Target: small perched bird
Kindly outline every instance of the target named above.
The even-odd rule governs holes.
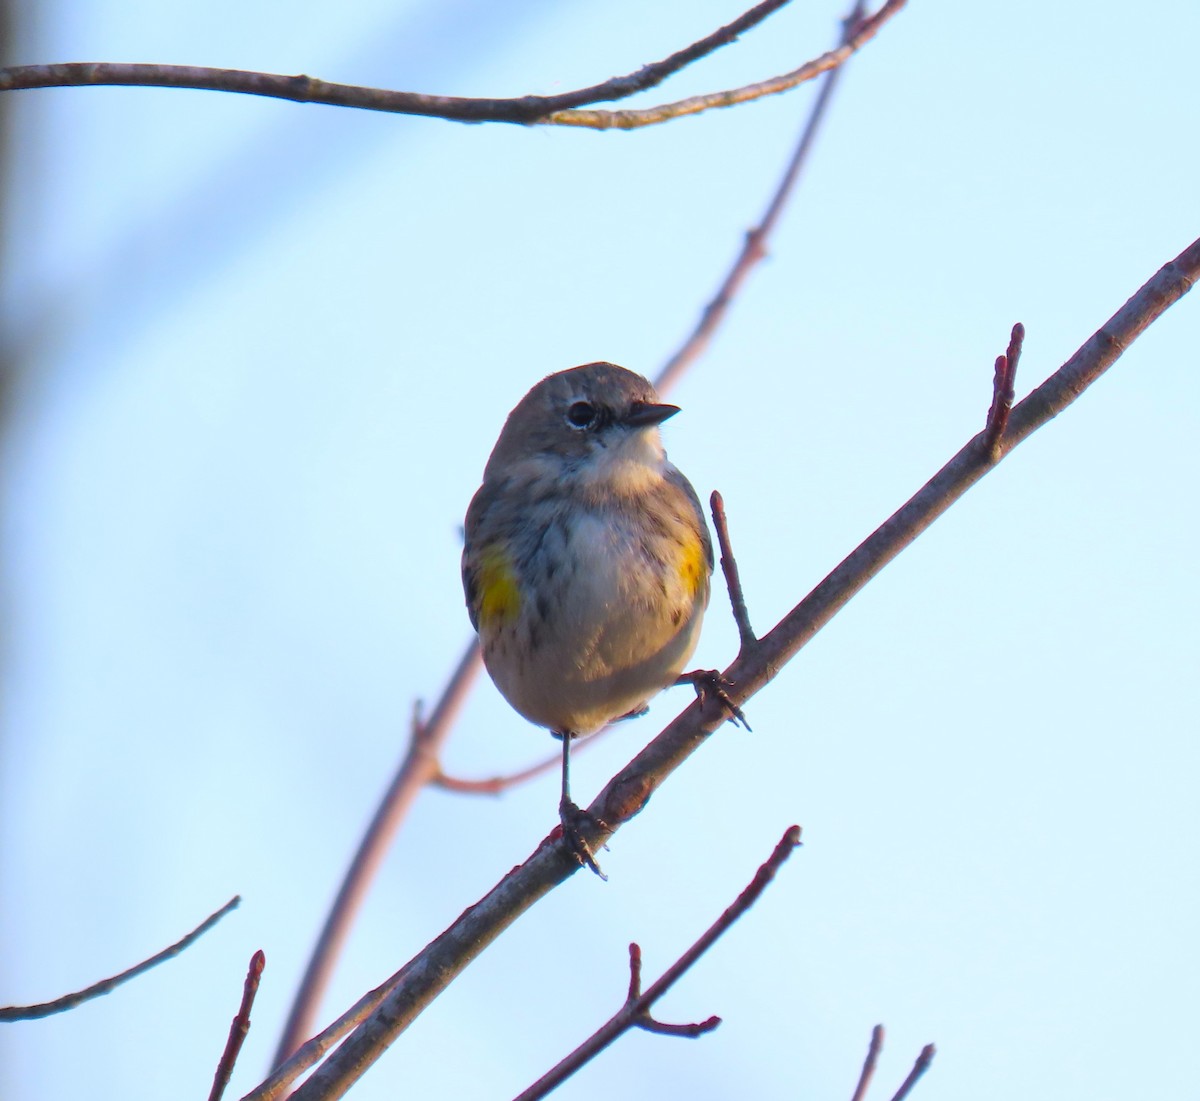
[[[569,754],[571,739],[592,733],[614,720],[643,713],[650,698],[676,681],[695,648],[708,599],[713,562],[712,545],[698,498],[688,480],[667,460],[658,426],[680,409],[662,402],[647,379],[616,365],[600,361],[550,375],[530,389],[508,416],[466,515],[462,575],[471,622],[479,633],[484,663],[500,692],[520,714],[562,739],[562,792],[559,811],[565,837],[579,862],[602,874],[579,830],[585,813],[570,800]]]

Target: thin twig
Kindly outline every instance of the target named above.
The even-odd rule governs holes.
[[[428,722],[420,722],[414,713],[414,732],[404,757],[381,802],[345,876],[311,956],[275,1054],[274,1065],[282,1064],[312,1031],[317,1008],[359,906],[395,834],[420,790],[438,773],[441,749],[482,665],[477,641],[471,640]]]
[[[727,44],[782,6],[787,0],[765,0],[732,23],[663,60],[593,86],[551,97],[479,98],[439,96],[333,83],[304,75],[289,75],[196,66],[87,62],[16,66],[0,69],[0,92],[48,87],[135,86],[221,91],[288,100],[458,121],[630,129],[784,92],[837,66],[874,36],[881,25],[904,5],[904,0],[889,0],[877,14],[864,21],[848,42],[791,72],[761,82],[638,111],[577,110],[581,105],[625,98],[654,87],[685,66]]]
[[[654,382],[660,393],[671,387],[694,360],[703,353],[750,272],[766,255],[766,244],[794,189],[827,113],[842,67],[838,66],[830,71],[823,82],[786,169],[776,188],[758,225],[747,233],[741,251],[712,300],[706,305],[695,328],[679,349],[664,366]],[[865,4],[859,1],[844,21],[840,48],[844,49],[862,23],[862,14]]]
[[[654,1020],[651,1010],[656,1001],[755,903],[800,842],[800,827],[792,826],[787,830],[769,858],[759,868],[750,884],[696,942],[645,992],[641,991],[641,950],[637,944],[630,944],[630,981],[626,1000],[618,1011],[577,1048],[517,1097],[514,1101],[534,1101],[545,1096],[630,1029],[635,1027],[662,1034],[693,1038],[713,1030],[720,1024],[720,1017],[711,1017],[704,1021],[685,1025],[668,1024]]]
[[[1007,427],[1015,392],[1015,377],[1025,334],[1024,326],[1018,322],[1013,326],[1008,347],[1005,354],[996,358],[993,388],[993,399],[987,415],[984,446],[989,459],[994,462],[999,458],[1000,442]]]
[[[882,1025],[876,1025],[873,1029],[866,1057],[851,1101],[864,1101],[865,1096],[875,1072],[884,1041],[884,1029]]]
[[[220,1101],[228,1084],[234,1066],[250,1027],[250,1012],[257,994],[265,965],[265,955],[260,948],[252,956],[244,983],[243,992],[238,1012],[232,1020],[226,1044],[214,1075],[214,1081],[209,1096],[209,1101]]]
[[[109,993],[117,987],[151,969],[161,963],[182,953],[226,915],[240,904],[240,896],[235,896],[207,918],[191,932],[175,943],[153,956],[118,974],[100,981],[80,991],[69,994],[49,1002],[26,1006],[0,1007],[0,1021],[8,1021],[38,1019],[75,1008],[84,1002]]]
[[[484,795],[497,795],[536,778],[561,768],[561,752],[516,772],[480,779],[472,779],[454,776],[440,770],[431,782],[431,786],[461,794]],[[590,737],[572,749],[572,757],[592,742]]]
[[[550,834],[527,860],[507,874],[484,898],[471,907],[384,984],[379,1006],[295,1094],[296,1101],[331,1101],[343,1095],[390,1044],[465,967],[537,901],[580,869]],[[760,641],[749,660],[737,660],[724,672],[741,704],[761,689],[869,580],[991,468],[974,437],[951,461]],[[1189,290],[1200,274],[1200,243],[1198,239],[1149,279],[1060,369],[1014,408],[1001,453],[1005,454],[1069,405],[1108,368],[1141,333]],[[588,809],[597,826],[580,830],[593,849],[607,840],[724,721],[724,717],[693,703],[606,785]],[[276,1075],[246,1097],[260,1101],[279,1097],[305,1068],[290,1068],[288,1075]]]
[[[714,490],[710,497],[710,505],[720,551],[720,565],[724,574],[734,617],[739,633],[741,648],[743,652],[758,642],[750,622],[737,564],[732,549],[722,495]]]
[[[937,1050],[933,1044],[928,1044],[920,1052],[908,1076],[893,1096],[892,1101],[903,1101],[907,1098],[917,1082],[929,1068]]]
[[[630,130],[661,123],[714,109],[731,107],[772,95],[783,93],[838,67],[874,37],[883,24],[903,8],[907,0],[888,0],[875,15],[860,21],[856,29],[842,45],[787,73],[759,82],[732,89],[690,97],[686,99],[639,110],[563,110],[533,121],[539,124],[563,125],[605,130],[612,129]]]

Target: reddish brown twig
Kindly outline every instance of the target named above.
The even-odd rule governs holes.
[[[779,869],[800,843],[800,827],[792,826],[785,833],[766,862],[760,866],[752,881],[713,924],[659,979],[643,992],[641,988],[641,952],[637,944],[630,944],[630,978],[627,997],[621,1008],[581,1045],[517,1097],[516,1101],[532,1101],[545,1096],[632,1027],[666,1035],[696,1037],[714,1029],[720,1024],[720,1018],[713,1016],[704,1021],[682,1025],[659,1022],[650,1014],[653,1005],[757,900],[776,875]]]
[[[984,446],[986,452],[992,462],[999,460],[1001,441],[1007,426],[1015,394],[1015,377],[1025,334],[1024,326],[1018,322],[1013,326],[1008,347],[1005,354],[996,358],[992,402],[987,415]]]
[[[909,1096],[912,1089],[929,1068],[936,1053],[934,1044],[928,1044],[922,1050],[918,1056],[908,1076],[893,1096],[892,1101],[902,1101]]]
[[[0,1021],[10,1021],[36,1019],[72,1009],[89,1000],[109,993],[119,986],[163,962],[180,954],[226,915],[240,904],[240,896],[236,896],[207,918],[191,932],[175,943],[151,957],[124,971],[81,990],[48,1002],[25,1006],[0,1007]]]
[[[431,781],[432,785],[455,793],[478,795],[497,795],[545,774],[558,771],[561,767],[561,753],[555,753],[539,762],[513,773],[482,779],[470,779],[452,776],[440,770],[435,778]],[[577,739],[573,744],[571,752],[572,760],[588,749],[612,729],[611,725],[585,738]]]
[[[717,490],[710,495],[710,504],[720,552],[720,565],[725,578],[734,618],[738,628],[742,652],[748,649],[758,642],[750,621],[737,564],[732,549],[723,499]]]
[[[863,1101],[877,1067],[878,1059],[882,1049],[884,1037],[884,1029],[882,1025],[876,1025],[873,1029],[866,1057],[854,1092],[851,1101]]]
[[[296,1101],[330,1100],[343,1095],[385,1049],[457,975],[524,912],[580,868],[549,836],[538,849],[379,988],[379,1006],[296,1093]],[[761,689],[865,584],[991,467],[980,452],[980,436],[975,437],[761,640],[747,660],[738,659],[724,674],[736,687],[736,702],[743,703]],[[1199,239],[1161,268],[1058,370],[1013,409],[1006,452],[1057,415],[1104,373],[1141,333],[1189,290],[1200,275]],[[692,704],[607,784],[587,810],[608,825],[583,831],[586,842],[594,847],[606,841],[630,816],[619,813],[626,807],[634,814],[663,782],[725,720]],[[312,1062],[297,1062],[246,1096],[260,1101],[279,1097]]]
[[[220,1101],[228,1084],[234,1066],[250,1027],[250,1012],[257,994],[265,964],[265,955],[260,948],[252,956],[244,983],[243,992],[238,1012],[232,1020],[226,1044],[214,1075],[214,1081],[209,1096],[209,1101]]]
[[[531,780],[561,768],[561,754],[559,753],[516,772],[482,779],[471,779],[453,776],[441,770],[431,782],[433,786],[461,794],[484,795],[497,795]],[[573,757],[590,743],[590,739],[580,739],[579,745],[571,749]]]
[[[696,326],[678,350],[663,367],[655,381],[656,388],[662,393],[674,385],[695,359],[704,352],[752,269],[766,256],[766,244],[794,190],[828,109],[842,70],[840,66],[828,72],[787,166],[758,224],[747,233],[741,250],[714,297],[705,307]],[[859,0],[844,21],[840,49],[862,28],[862,15],[865,5]]]

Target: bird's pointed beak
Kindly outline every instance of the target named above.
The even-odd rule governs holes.
[[[623,424],[632,427],[646,427],[660,424],[680,411],[680,407],[669,404],[642,402],[634,402],[629,410],[621,419]]]

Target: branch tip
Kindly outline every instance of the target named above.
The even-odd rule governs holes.
[[[627,1002],[634,1002],[641,995],[641,980],[642,958],[640,946],[635,942],[631,942],[629,946],[629,967],[630,971]]]
[[[932,1044],[927,1044],[920,1052],[908,1076],[893,1096],[892,1101],[904,1101],[909,1095],[916,1084],[929,1068],[936,1053],[936,1047]]]
[[[877,1024],[873,1029],[866,1056],[861,1070],[859,1079],[852,1097],[851,1101],[863,1101],[875,1073],[879,1057],[882,1050],[884,1038],[884,1029],[882,1024]]]
[[[758,641],[751,624],[736,560],[733,553],[723,498],[719,491],[714,490],[710,497],[710,506],[720,552],[720,565],[725,578],[733,615],[738,629],[740,641],[739,657],[748,655]]]
[[[984,446],[989,462],[994,463],[1001,457],[1000,444],[1008,423],[1015,395],[1015,376],[1025,334],[1024,326],[1018,321],[1012,328],[1006,353],[997,357],[995,362],[993,386],[993,400],[988,412],[985,429]]]
[[[25,1020],[37,1019],[73,1009],[87,1001],[109,993],[118,987],[163,962],[181,954],[229,913],[240,905],[241,895],[236,895],[181,939],[158,953],[128,969],[85,988],[49,1002],[26,1006],[0,1007],[0,1021]]]
[[[259,948],[253,954],[248,966],[239,1009],[232,1021],[226,1043],[216,1069],[213,1082],[208,1101],[220,1101],[229,1082],[234,1066],[250,1027],[250,1012],[257,994],[265,965],[265,953]]]

